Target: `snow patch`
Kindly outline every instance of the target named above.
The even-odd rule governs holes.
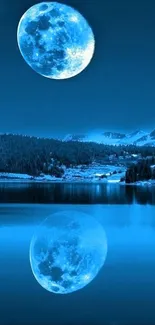
[[[121,167],[109,165],[104,166],[96,164],[97,165],[83,166],[83,165],[72,168],[66,168],[64,174],[61,178],[58,178],[54,176],[41,174],[40,176],[35,177],[25,174],[2,173],[0,173],[0,180],[11,181],[15,180],[23,181],[50,182],[102,182],[106,183],[108,182],[112,183],[116,183],[120,182],[120,179],[125,176],[125,171],[126,171],[125,167]]]
[[[127,134],[115,132],[92,132],[87,134],[77,135],[73,134],[75,135],[70,134],[65,137],[63,141],[69,141],[90,142],[94,142],[99,144],[112,145],[117,145],[115,146],[122,145],[130,145],[145,146],[143,145],[151,146],[155,146],[155,136],[154,132],[149,133],[141,130],[137,130],[137,131]]]

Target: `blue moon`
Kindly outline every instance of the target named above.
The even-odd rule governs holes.
[[[105,262],[107,253],[107,239],[103,227],[92,217],[84,213],[76,211],[63,211],[65,212],[56,213],[47,218],[38,228],[31,241],[30,246],[30,262],[33,273],[36,279],[43,288],[51,292],[59,294],[67,294],[82,289],[87,285],[95,278]]]
[[[26,11],[19,21],[17,32],[17,40],[20,52],[27,64],[36,72],[45,77],[53,79],[65,79],[73,77],[82,72],[89,64],[93,56],[95,48],[95,38],[92,30],[86,19],[76,10],[70,6],[55,2],[43,2],[32,6]]]

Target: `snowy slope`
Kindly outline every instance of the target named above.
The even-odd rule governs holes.
[[[125,138],[125,134],[108,132],[100,133],[95,132],[91,132],[91,133],[80,135],[75,135],[69,134],[65,137],[63,141],[67,142],[70,141],[88,142],[104,143],[105,144],[112,145],[117,144],[120,140]]]
[[[66,168],[64,175],[60,178],[56,178],[55,176],[47,175],[42,174],[42,175],[35,177],[25,174],[0,173],[0,182],[25,182],[23,183],[30,182],[103,182],[116,183],[120,182],[121,178],[125,176],[126,167],[122,167],[109,165],[104,166],[97,164],[93,164],[89,166],[86,166],[80,165],[74,168]]]
[[[67,142],[70,141],[89,142],[93,142],[101,144],[112,145],[130,145],[145,146],[143,145],[151,146],[155,146],[155,130],[150,133],[142,131],[143,130],[137,130],[137,131],[127,134],[115,132],[92,132],[87,134],[75,135],[70,134],[65,137],[63,141]]]

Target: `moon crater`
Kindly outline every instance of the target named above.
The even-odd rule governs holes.
[[[95,42],[92,30],[85,18],[77,11],[71,7],[57,2],[47,2],[40,4],[36,4],[27,10],[20,20],[17,33],[18,46],[23,57],[29,66],[38,73],[46,77],[54,79],[64,79],[72,77],[83,71],[89,64],[94,54]]]

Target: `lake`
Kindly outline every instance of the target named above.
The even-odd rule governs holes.
[[[0,324],[5,325],[44,325],[130,325],[151,325],[155,324],[154,306],[155,302],[155,188],[132,187],[110,185],[72,184],[50,184],[46,186],[42,184],[4,184],[0,185],[0,259],[1,263],[0,272]],[[31,239],[37,226],[48,216],[56,212],[77,211],[79,215],[84,212],[96,219],[104,228],[107,238],[108,248],[106,261],[96,278],[81,290],[65,295],[51,293],[40,286],[32,273],[29,258],[29,250]]]
[[[8,182],[2,182],[0,185],[0,203],[25,203],[58,204],[125,204],[131,204],[135,203],[144,204],[148,204],[155,205],[155,186],[135,186],[114,184],[86,183],[26,183],[14,182],[16,183]]]

